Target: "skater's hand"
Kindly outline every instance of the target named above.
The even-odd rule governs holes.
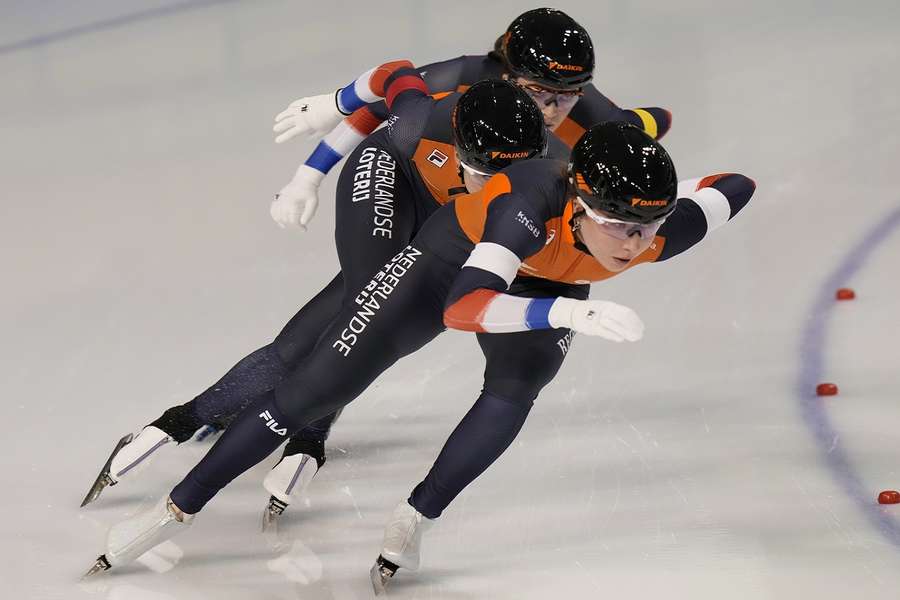
[[[314,215],[318,204],[317,190],[324,176],[321,172],[306,165],[301,165],[291,182],[286,185],[276,196],[270,207],[270,213],[274,221],[281,227],[298,227],[304,231]]]
[[[338,108],[336,100],[337,92],[302,98],[291,103],[288,108],[276,116],[273,131],[279,134],[275,139],[275,143],[283,143],[298,135],[310,138],[320,138],[337,126],[346,117]]]
[[[585,335],[598,336],[616,342],[629,341],[633,342],[641,339],[644,331],[644,324],[638,315],[630,308],[612,302],[597,300],[578,300],[560,297],[556,299],[551,307],[548,318],[551,326],[555,328],[568,328]]]

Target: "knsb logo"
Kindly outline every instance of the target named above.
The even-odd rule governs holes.
[[[583,72],[585,67],[577,65],[572,65],[560,63],[556,61],[550,61],[548,67],[553,70],[557,70],[579,72]]]
[[[491,151],[491,160],[498,158],[507,159],[516,159],[527,158],[531,154],[527,151],[515,152]]]
[[[631,203],[632,208],[636,206],[643,207],[663,207],[667,206],[668,202],[667,200],[648,200],[637,198],[632,198]]]
[[[270,413],[267,410],[262,413],[260,413],[259,417],[267,421],[265,425],[275,433],[281,436],[286,436],[287,429],[283,427],[278,429],[278,424],[272,417]]]

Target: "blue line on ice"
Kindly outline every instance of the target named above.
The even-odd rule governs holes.
[[[872,254],[891,234],[900,224],[900,208],[892,211],[875,226],[867,231],[820,287],[800,341],[800,367],[796,392],[803,418],[811,430],[826,463],[845,492],[855,501],[871,523],[893,544],[900,549],[900,523],[877,503],[874,490],[865,484],[857,473],[842,446],[837,442],[838,434],[827,414],[827,403],[816,395],[815,390],[817,384],[828,379],[825,375],[825,351],[828,340],[828,325],[832,310],[836,303],[834,296],[836,290],[846,285],[863,267]]]
[[[55,32],[35,36],[22,40],[6,44],[0,45],[0,55],[8,54],[23,50],[36,48],[60,41],[107,30],[134,23],[188,11],[209,6],[233,2],[238,0],[189,0],[177,4],[159,7],[70,28]]]

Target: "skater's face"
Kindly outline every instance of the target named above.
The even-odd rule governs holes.
[[[624,269],[638,256],[648,248],[653,241],[655,235],[646,235],[635,227],[633,232],[623,238],[622,234],[612,235],[608,227],[596,222],[587,216],[583,209],[576,200],[573,215],[576,224],[575,235],[588,249],[593,257],[607,270],[613,272],[618,272]],[[607,217],[604,212],[597,211],[598,216]]]
[[[544,118],[545,126],[553,132],[566,118],[574,106],[583,94],[582,90],[556,90],[545,87],[533,81],[523,77],[516,77],[512,80],[525,90],[541,110]],[[508,75],[504,74],[503,78],[508,79]]]

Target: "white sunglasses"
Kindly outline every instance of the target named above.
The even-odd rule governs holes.
[[[587,205],[581,197],[577,197],[577,200],[584,210],[586,215],[593,221],[602,227],[605,232],[618,239],[626,240],[635,233],[638,233],[641,239],[645,239],[652,238],[660,228],[667,218],[664,218],[644,224],[616,219],[599,215]]]

